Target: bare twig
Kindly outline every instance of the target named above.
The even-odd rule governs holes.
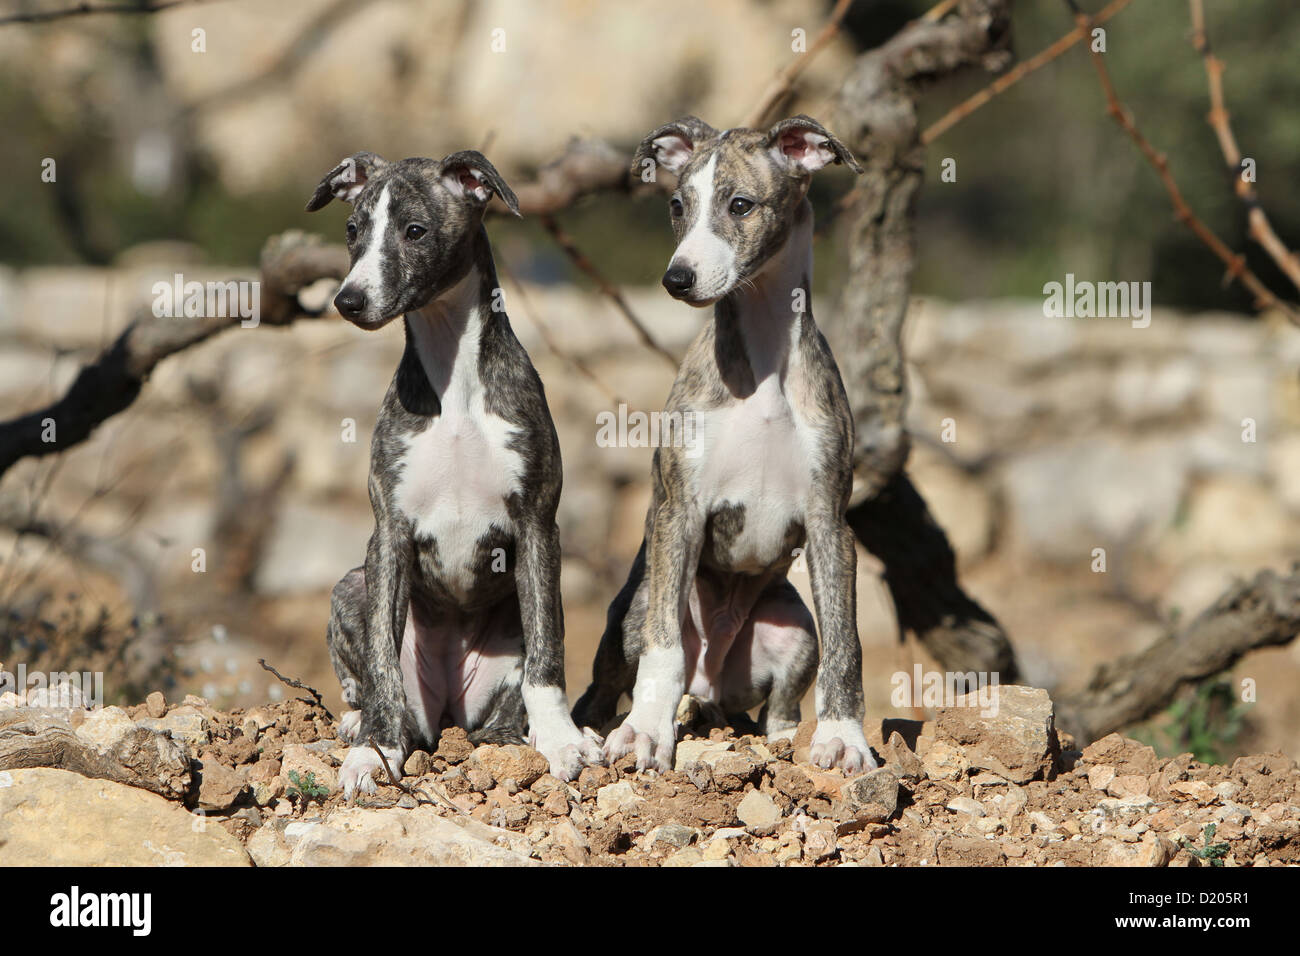
[[[747,127],[758,127],[768,119],[770,113],[792,92],[796,80],[808,67],[816,56],[838,33],[843,20],[852,4],[852,0],[838,0],[826,24],[803,53],[779,72],[764,91],[755,107],[747,115],[742,124]]]
[[[1225,265],[1228,275],[1240,281],[1254,296],[1256,309],[1279,308],[1296,324],[1300,324],[1300,311],[1275,296],[1247,266],[1244,257],[1235,253],[1192,212],[1170,172],[1167,155],[1155,149],[1135,125],[1131,115],[1119,100],[1102,54],[1090,48],[1090,58],[1095,68],[1107,105],[1107,112],[1132,140],[1160,177],[1175,211],[1175,217],[1189,228]],[[1094,20],[1086,13],[1078,10],[1075,14],[1076,23],[1085,32],[1091,29]],[[1066,0],[1070,6],[1074,7],[1072,0]]]
[[[562,348],[551,334],[548,327],[533,308],[522,284],[498,249],[495,257],[498,267],[511,282],[518,293],[524,313],[538,331],[550,351],[590,381],[616,406],[623,403],[622,399],[613,389],[606,385],[582,359]]]
[[[1207,37],[1202,0],[1189,0],[1193,27],[1192,44],[1202,57],[1206,71],[1211,107],[1206,119],[1215,133],[1234,181],[1234,191],[1247,208],[1248,236],[1263,248],[1295,287],[1300,291],[1300,259],[1277,235],[1259,202],[1253,183],[1243,175],[1243,158],[1231,128],[1225,102],[1222,78],[1225,63],[1213,54]]]
[[[210,2],[210,0],[142,0],[132,3],[98,3],[83,2],[64,8],[7,15],[0,18],[0,26],[17,23],[35,24],[46,23],[73,17],[103,14],[150,14],[181,6]]]
[[[619,289],[603,277],[595,265],[577,246],[572,237],[563,230],[554,216],[548,214],[540,217],[541,224],[579,270],[585,273],[596,285],[599,291],[609,299],[632,327],[645,346],[658,354],[673,368],[677,368],[677,359],[654,339],[641,321],[634,313]]]
[[[1034,56],[1022,62],[976,93],[954,107],[923,131],[921,139],[922,144],[928,144],[975,111],[1029,75],[1056,59],[1086,36],[1085,30],[1077,27]],[[1125,8],[1132,0],[1114,0],[1094,16],[1092,22],[1094,26],[1105,22]]]
[[[270,665],[263,659],[259,658],[258,662],[261,667],[275,676],[282,682],[288,686],[307,691],[315,699],[315,703],[319,706],[329,720],[333,723],[334,717],[324,704],[321,694],[314,688],[296,679],[287,677]]]
[[[371,735],[368,739],[368,744],[375,752],[379,758],[390,783],[406,794],[417,800],[421,799],[432,805],[440,803],[456,813],[467,816],[467,812],[457,805],[448,797],[436,787],[430,786],[437,798],[437,801],[421,788],[415,788],[405,784],[401,774],[395,774],[382,750]]]
[[[83,367],[64,396],[46,407],[0,423],[0,477],[19,459],[59,453],[86,440],[101,423],[130,406],[157,365],[170,356],[240,324],[239,315],[192,318],[156,317],[146,309],[96,361]],[[270,238],[262,253],[260,323],[264,325],[286,325],[299,318],[315,318],[325,313],[305,309],[297,300],[298,291],[322,277],[342,278],[349,268],[346,247],[322,243],[317,237],[291,232]],[[55,422],[57,441],[45,441],[47,419]]]

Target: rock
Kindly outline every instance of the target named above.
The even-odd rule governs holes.
[[[221,826],[196,817],[178,804],[143,790],[56,769],[39,768],[10,771],[11,785],[0,788],[0,840],[6,863],[52,866],[248,866],[251,861],[243,846]]]
[[[407,758],[403,766],[403,776],[419,777],[428,772],[430,761],[430,756],[426,751],[416,750]]]
[[[1233,803],[1228,803],[1215,813],[1215,819],[1222,824],[1234,824],[1238,826],[1244,826],[1246,822],[1252,815],[1252,811],[1247,807]]]
[[[892,817],[897,809],[899,790],[899,780],[893,767],[885,766],[848,780],[840,788],[840,797],[847,811],[860,821],[882,822]]]
[[[925,771],[922,761],[908,745],[900,733],[893,731],[886,746],[886,756],[887,763],[894,766],[901,780],[916,782],[924,775]]]
[[[1158,867],[1167,866],[1176,849],[1171,842],[1151,832],[1146,832],[1139,843],[1134,844],[1107,840],[1102,844],[1105,848],[1104,858],[1099,854],[1098,862],[1110,866],[1137,867]]]
[[[152,718],[160,719],[166,715],[167,709],[166,699],[162,692],[154,691],[147,696],[145,704],[148,715]]]
[[[533,866],[537,864],[522,853],[493,841],[507,839],[507,835],[474,821],[458,821],[440,816],[435,808],[422,806],[412,810],[351,808],[336,809],[297,840],[289,861],[293,866]]]
[[[280,867],[288,864],[292,853],[283,836],[283,832],[272,823],[267,823],[254,832],[247,842],[247,850],[255,865],[259,867]]]
[[[873,845],[868,848],[866,855],[863,861],[863,866],[880,867],[884,866],[884,862],[882,853],[879,847]]]
[[[435,756],[441,758],[451,765],[457,765],[468,759],[474,753],[475,747],[469,741],[465,730],[458,727],[451,727],[442,731]]]
[[[676,851],[664,859],[662,865],[666,867],[688,867],[696,865],[704,861],[703,853],[698,847],[690,846]]]
[[[556,788],[547,795],[542,804],[543,810],[554,816],[567,816],[570,809],[568,795],[564,790]]]
[[[956,796],[946,806],[947,809],[957,812],[965,813],[973,817],[979,818],[986,816],[986,811],[983,805],[977,801],[971,798],[963,796]]]
[[[198,788],[197,802],[200,809],[207,811],[224,811],[230,808],[246,791],[248,784],[244,774],[225,766],[207,754],[204,759],[197,762],[197,772]]]
[[[1157,771],[1159,762],[1154,749],[1137,741],[1125,738],[1117,733],[1113,733],[1084,748],[1082,762],[1089,764],[1107,764],[1113,766],[1118,774],[1137,774],[1146,775]]]
[[[194,751],[211,742],[209,723],[197,707],[190,705],[183,705],[173,709],[162,718],[147,718],[137,721],[140,725],[167,734],[173,739]]]
[[[121,707],[109,706],[87,714],[81,725],[75,729],[76,736],[95,747],[101,754],[115,749],[127,735],[135,731],[136,724]]]
[[[1115,797],[1122,799],[1137,796],[1147,796],[1149,789],[1149,780],[1147,776],[1136,774],[1122,774],[1113,778],[1106,787],[1106,792]]]
[[[1089,786],[1096,790],[1105,791],[1116,775],[1115,768],[1108,765],[1101,765],[1088,768],[1087,775]]]
[[[728,792],[741,790],[748,783],[752,782],[756,783],[763,767],[761,761],[746,753],[723,753],[714,758],[702,761],[710,766],[714,785],[719,791]]]
[[[942,740],[934,740],[920,757],[924,772],[932,780],[960,780],[970,768],[970,764],[963,751]]]
[[[1207,805],[1216,801],[1217,795],[1211,787],[1202,781],[1179,781],[1168,784],[1167,789],[1176,799],[1180,797],[1194,800],[1203,805]]]
[[[644,803],[645,799],[635,793],[630,782],[624,780],[603,787],[596,793],[597,813],[607,816],[640,803]]]
[[[804,859],[816,862],[829,858],[838,852],[838,847],[834,823],[826,821],[808,824],[805,830],[803,850]]]
[[[478,747],[469,761],[471,767],[477,766],[487,771],[495,781],[503,784],[512,779],[519,788],[527,789],[549,771],[549,763],[539,752],[528,746],[511,744],[503,746],[486,745]]]
[[[697,838],[699,830],[676,823],[668,823],[655,828],[649,835],[649,845],[662,844],[679,849],[687,846]]]
[[[737,815],[746,828],[758,835],[765,835],[773,832],[782,819],[781,809],[770,796],[758,790],[750,790],[737,806]]]
[[[1056,761],[1061,749],[1055,732],[1052,702],[1046,691],[1018,685],[1002,685],[958,697],[955,707],[939,708],[936,721],[938,734],[963,747],[972,766],[978,766],[994,771],[1015,784],[1054,777]],[[983,716],[985,702],[979,699],[986,695],[992,715]]]
[[[703,859],[707,861],[717,861],[726,860],[731,854],[731,849],[726,839],[714,839],[707,844],[702,850]]]
[[[704,739],[690,739],[681,741],[677,744],[674,761],[674,770],[684,771],[687,765],[696,762],[703,762],[711,764],[723,753],[734,751],[734,742],[728,741],[716,741]]]
[[[809,797],[813,791],[813,785],[806,773],[794,766],[782,763],[777,769],[773,778],[773,784],[778,791],[797,803]]]

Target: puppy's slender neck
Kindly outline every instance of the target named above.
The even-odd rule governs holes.
[[[780,375],[784,370],[805,318],[811,319],[811,302],[813,217],[811,203],[805,198],[796,209],[792,225],[784,243],[756,274],[722,299],[714,311],[720,335],[734,335],[742,345],[756,384],[773,375]]]
[[[495,272],[486,236],[481,231],[475,242],[471,262],[465,275],[424,306],[405,314],[408,343],[412,344],[431,388],[446,413],[450,399],[453,407],[466,401],[473,393],[473,383],[477,381],[477,364],[484,327],[494,314],[484,292],[495,285]]]

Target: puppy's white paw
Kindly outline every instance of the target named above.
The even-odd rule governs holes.
[[[597,766],[604,765],[604,754],[598,742],[575,729],[572,734],[551,735],[549,739],[534,737],[531,745],[548,760],[551,774],[562,781],[571,781],[577,778],[584,766]]]
[[[374,778],[375,772],[383,770],[383,764],[373,747],[366,746],[355,746],[350,748],[340,768],[338,778],[345,799],[352,801],[358,791],[367,794],[377,793],[377,785]],[[398,749],[382,748],[385,757],[395,773],[401,773],[402,755]]]
[[[850,720],[820,720],[814,733],[810,751],[810,761],[823,769],[838,767],[851,775],[873,770],[878,766],[860,725]]]
[[[673,769],[676,738],[675,724],[671,720],[652,731],[641,731],[632,722],[632,715],[606,739],[604,750],[606,758],[611,765],[626,754],[635,753],[638,770],[653,770],[665,772]]]

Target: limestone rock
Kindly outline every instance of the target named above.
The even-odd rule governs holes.
[[[188,812],[178,804],[144,790],[55,769],[40,768],[10,771],[11,785],[0,788],[0,842],[7,863],[47,866],[247,866],[252,861],[240,843],[220,826]]]
[[[339,809],[298,837],[289,859],[291,866],[532,866],[538,864],[521,853],[495,841],[507,837],[482,824],[444,818],[432,807],[422,806],[412,810],[351,808]]]
[[[980,692],[958,697],[954,707],[940,708],[937,715],[938,734],[966,748],[971,765],[994,771],[1013,783],[1020,784],[1053,776],[1060,749],[1055,729],[1052,701],[1045,690],[1017,685],[1001,685],[982,692],[991,697],[989,710],[994,711],[986,716]]]

